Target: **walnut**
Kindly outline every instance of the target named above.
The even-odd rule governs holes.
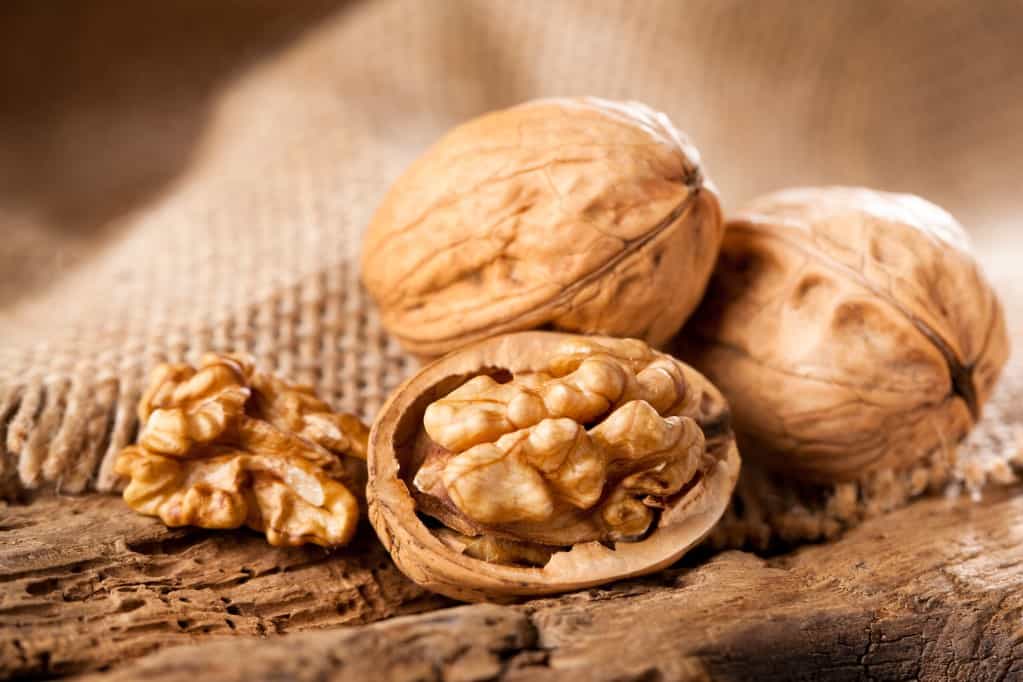
[[[545,332],[522,332],[479,341],[426,367],[397,390],[378,417],[370,442],[368,495],[371,521],[399,567],[410,577],[430,589],[461,599],[499,599],[566,591],[654,571],[675,561],[708,533],[724,511],[738,474],[739,462],[725,402],[718,391],[693,369],[637,340],[577,336]]]
[[[665,116],[639,104],[585,98],[536,101],[476,118],[454,129],[415,162],[390,190],[367,230],[362,253],[362,280],[379,306],[384,324],[408,350],[422,357],[438,356],[474,340],[501,333],[544,327],[556,330],[635,337],[658,347],[668,341],[699,303],[724,233],[717,193],[702,169],[698,152]]]
[[[721,256],[705,301],[678,338],[676,353],[708,376],[729,398],[744,454],[787,477],[818,484],[853,480],[880,469],[909,470],[937,452],[952,450],[974,425],[1008,354],[1008,337],[1000,303],[969,253],[964,231],[948,213],[917,197],[850,188],[814,188],[782,191],[757,200],[728,224]]]
[[[137,410],[141,426],[137,445],[127,447],[117,456],[116,471],[130,479],[123,497],[134,510],[159,517],[169,526],[193,525],[205,528],[235,528],[245,525],[265,533],[270,544],[284,547],[310,543],[326,546],[344,545],[351,539],[357,524],[360,503],[349,489],[360,490],[365,483],[364,464],[368,429],[353,415],[336,414],[307,387],[292,386],[271,375],[256,371],[251,361],[243,356],[207,354],[197,368],[181,364],[167,364],[157,367]]]

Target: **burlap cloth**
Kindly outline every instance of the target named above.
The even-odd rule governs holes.
[[[669,114],[697,142],[729,208],[763,191],[791,184],[850,183],[918,192],[948,207],[969,227],[1007,306],[1015,339],[1021,337],[1018,214],[1023,151],[1023,77],[1017,44],[1023,28],[1019,3],[753,2],[560,1],[478,2],[407,0],[289,3],[197,0],[193,2],[6,2],[0,10],[0,410],[0,467],[7,492],[55,486],[65,492],[117,489],[112,458],[137,432],[134,410],[146,373],[157,361],[195,359],[203,350],[246,350],[283,376],[314,385],[335,407],[371,418],[390,390],[415,367],[383,330],[357,279],[360,234],[388,183],[439,133],[467,117],[534,97],[585,94],[642,100]],[[972,449],[1004,456],[1015,448],[1023,396],[1023,367],[1016,361]]]

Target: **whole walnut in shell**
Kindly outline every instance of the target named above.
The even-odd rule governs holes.
[[[417,583],[460,600],[497,599],[560,592],[654,571],[675,561],[710,531],[725,509],[738,475],[739,461],[724,399],[701,375],[672,357],[653,351],[640,340],[523,331],[478,342],[429,365],[400,387],[384,407],[370,435],[368,497],[371,521],[398,566]]]
[[[639,104],[587,98],[537,101],[478,117],[452,130],[414,163],[389,191],[366,232],[362,256],[362,278],[381,311],[383,323],[407,350],[424,357],[437,356],[478,339],[501,333],[538,328],[639,338],[655,346],[664,345],[701,300],[724,230],[717,196],[700,165],[699,154],[665,116]]]
[[[785,475],[815,483],[853,480],[873,470],[911,468],[938,451],[951,451],[976,422],[1008,354],[1008,338],[1001,305],[970,254],[964,230],[944,211],[919,197],[852,188],[791,189],[759,198],[728,223],[722,252],[704,303],[678,339],[677,354],[706,374],[723,391],[731,405],[744,454]]]
[[[115,471],[129,479],[123,498],[135,511],[159,517],[168,527],[189,525],[207,528],[236,528],[244,525],[265,533],[270,545],[292,546],[310,543],[331,547],[346,544],[355,532],[365,480],[367,428],[353,415],[335,413],[307,387],[293,385],[255,368],[250,357],[219,354],[206,354],[196,368],[183,363],[158,365],[138,406],[140,429],[138,442],[119,453]]]

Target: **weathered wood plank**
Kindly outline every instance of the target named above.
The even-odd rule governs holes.
[[[355,546],[330,554],[318,548],[284,550],[268,547],[260,535],[244,530],[226,533],[167,529],[157,521],[131,513],[117,496],[41,497],[28,506],[0,506],[0,677],[52,677],[119,667],[108,674],[114,679],[184,679],[192,666],[205,666],[219,679],[266,680],[278,672],[298,679],[439,678],[699,679],[708,674],[716,678],[811,679],[825,675],[835,679],[1023,679],[1023,534],[1023,497],[990,490],[984,503],[930,499],[864,524],[837,541],[766,560],[734,551],[647,579],[511,608],[467,607],[423,617],[366,625],[385,618],[451,606],[450,602],[424,593],[396,570],[368,527],[361,529]],[[1015,359],[970,448],[1000,452],[1018,440],[1023,427],[1022,366]],[[1016,287],[1006,289],[1005,301],[1017,311]],[[358,625],[329,632],[280,635],[344,625]],[[1011,315],[1015,338],[1023,338],[1019,315]],[[196,649],[168,648],[195,643]]]
[[[247,638],[165,650],[88,680],[111,682],[125,680],[192,681],[201,670],[205,679],[257,681],[285,679],[306,680],[426,679],[441,680],[703,680],[707,679],[968,680],[1023,680],[1023,499],[1018,488],[991,494],[980,505],[961,500],[929,499],[859,527],[834,544],[813,546],[767,560],[742,552],[726,552],[701,563],[608,588],[531,602],[517,607],[465,606],[358,627],[266,639]]]
[[[247,531],[224,533],[165,528],[159,521],[130,512],[118,497],[96,495],[87,497],[43,498],[28,506],[0,507],[0,675],[60,675],[98,668],[138,656],[157,647],[203,639],[243,635],[267,635],[373,621],[393,615],[427,610],[447,603],[419,589],[398,572],[367,526],[355,546],[331,553],[319,548],[283,549],[269,547],[260,535]]]

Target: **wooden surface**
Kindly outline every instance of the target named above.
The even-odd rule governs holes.
[[[116,498],[101,497],[45,502],[4,514],[5,541],[0,550],[0,658],[3,674],[45,677],[118,665],[88,677],[94,680],[192,680],[200,670],[206,680],[516,679],[644,680],[759,679],[1007,680],[1023,678],[1023,497],[1013,488],[989,494],[980,504],[934,497],[863,525],[835,543],[808,547],[766,560],[744,552],[728,552],[644,579],[512,607],[484,605],[454,607],[368,625],[301,633],[343,623],[363,623],[413,611],[453,605],[425,596],[400,577],[372,543],[327,561],[323,552],[266,549],[256,535],[170,531],[124,510]],[[145,651],[185,643],[200,644],[190,649],[170,648],[127,662]]]
[[[26,505],[0,506],[0,678],[39,679],[85,674],[94,680],[246,680],[490,679],[669,680],[730,679],[1023,680],[1023,487],[988,488],[983,500],[931,498],[870,521],[836,541],[766,558],[743,552],[689,555],[682,565],[648,578],[512,607],[462,606],[423,592],[399,573],[367,527],[361,528],[355,546],[330,554],[321,549],[273,549],[254,531],[169,530],[155,520],[132,513],[117,496],[41,497]],[[1023,362],[1013,360],[967,451],[1003,452],[1023,446]],[[1012,249],[984,252],[1007,303],[1013,339],[1023,338],[1020,285]]]
[[[536,96],[591,93],[646,101],[670,113],[697,140],[730,207],[781,185],[847,183],[918,192],[947,207],[989,243],[988,264],[1000,263],[1005,303],[1019,310],[1023,287],[1019,272],[1020,78],[1017,39],[1023,20],[1018,3],[824,2],[781,12],[775,3],[703,2],[678,10],[674,3],[446,3],[442,11],[408,0],[367,3],[312,0],[293,10],[272,2],[232,2],[210,17],[208,3],[164,3],[155,17],[151,6],[102,0],[76,12],[28,2],[3,4],[0,76],[11,96],[1,132],[0,351],[24,349],[34,363],[52,357],[54,336],[78,334],[68,319],[97,304],[104,329],[118,320],[102,302],[135,301],[120,290],[140,268],[136,243],[164,257],[162,234],[195,248],[197,267],[171,268],[175,291],[188,283],[180,271],[211,278],[207,241],[253,225],[246,237],[281,233],[281,240],[248,244],[242,254],[273,254],[255,287],[247,280],[210,296],[179,296],[187,321],[152,302],[148,290],[126,309],[156,311],[144,324],[113,327],[176,343],[200,299],[243,301],[211,317],[243,343],[252,343],[248,295],[285,280],[318,282],[325,258],[331,312],[349,283],[336,267],[344,225],[358,233],[388,182],[445,128],[474,114]],[[255,534],[168,530],[130,512],[115,497],[59,498],[0,509],[0,678],[39,679],[85,673],[98,680],[433,679],[1022,679],[1023,498],[1013,489],[977,504],[932,499],[866,524],[836,542],[766,559],[737,551],[698,559],[652,578],[515,607],[458,606],[423,593],[398,573],[368,532],[346,552],[271,549]],[[323,376],[361,386],[342,398],[360,406],[384,397],[378,361],[398,362],[388,355],[327,366]],[[994,410],[1006,434],[1023,423],[1023,399]],[[351,339],[331,316],[323,326],[325,348]],[[92,448],[75,469],[83,488],[100,453]],[[285,366],[313,374],[324,367],[281,352]],[[57,472],[76,440],[63,437],[49,466]],[[57,431],[49,427],[26,445],[38,456]],[[24,434],[15,434],[18,448],[0,447],[10,478]],[[285,289],[280,308],[291,309],[308,290]],[[41,423],[51,426],[66,405],[56,400]],[[137,346],[103,341],[103,355]],[[23,413],[41,413],[36,392]],[[0,396],[0,417],[17,404]],[[111,400],[87,391],[82,401]]]
[[[245,530],[226,533],[167,529],[159,521],[130,512],[118,496],[45,498],[27,506],[0,507],[0,678],[13,675],[56,676],[105,667],[161,647],[229,636],[263,636],[348,624],[358,624],[447,605],[401,576],[367,525],[350,551],[329,554],[320,548],[281,549],[269,547],[261,535]]]

